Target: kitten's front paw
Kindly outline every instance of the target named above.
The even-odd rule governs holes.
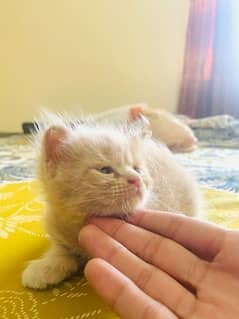
[[[76,259],[70,258],[65,257],[65,258],[61,257],[56,260],[53,260],[46,258],[41,259],[32,261],[24,271],[22,277],[22,282],[23,286],[35,289],[44,289],[51,285],[57,284],[68,277],[72,274],[77,271],[78,267],[78,263],[77,263]]]

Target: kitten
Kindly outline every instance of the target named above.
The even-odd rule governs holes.
[[[79,230],[83,225],[86,218],[90,216],[112,216],[123,217],[139,208],[145,208],[169,211],[180,212],[190,216],[196,216],[199,210],[198,189],[196,183],[186,170],[177,164],[169,150],[154,141],[149,135],[142,122],[129,126],[112,126],[95,122],[69,125],[61,117],[55,117],[53,125],[46,129],[40,134],[39,179],[42,185],[46,200],[46,229],[51,238],[52,246],[43,257],[30,263],[23,273],[22,282],[24,286],[39,289],[45,288],[50,285],[57,284],[77,271],[84,263],[87,257],[80,247],[78,241]]]
[[[153,133],[153,137],[157,139],[161,139],[173,152],[191,152],[197,148],[197,139],[192,130],[187,124],[180,120],[173,114],[164,110],[146,108],[142,110],[142,114],[148,119],[150,123],[150,127]]]
[[[117,123],[124,123],[127,121],[133,121],[137,120],[140,115],[146,117],[150,124],[150,128],[152,132],[152,136],[157,139],[164,143],[168,148],[174,152],[191,152],[197,148],[197,139],[192,130],[188,125],[179,119],[173,114],[164,110],[160,109],[155,109],[148,107],[146,104],[140,103],[138,104],[125,106],[96,114],[96,119],[101,122],[106,121]]]

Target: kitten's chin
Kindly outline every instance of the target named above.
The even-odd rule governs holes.
[[[145,205],[147,201],[147,194],[146,194],[142,191],[140,191],[131,196],[127,196],[127,198],[123,199],[119,202],[116,201],[114,206],[108,207],[110,209],[105,209],[104,211],[97,213],[94,214],[95,216],[124,218],[126,217],[137,209],[145,207]]]
[[[86,208],[83,204],[83,207],[78,209],[78,211],[84,211],[86,218],[94,217],[111,217],[124,218],[135,211],[140,208],[144,208],[148,201],[150,190],[145,187],[142,187],[138,189],[131,189],[117,197],[105,198],[104,202],[100,201],[101,202],[91,202],[93,203]]]
[[[140,208],[141,208],[145,207],[149,196],[149,191],[141,188],[139,188],[136,192],[132,192],[126,199],[125,197],[125,204],[127,205],[122,205],[122,207],[127,206],[128,209],[126,210],[123,209],[121,215],[122,217],[126,216],[130,213],[131,213]]]

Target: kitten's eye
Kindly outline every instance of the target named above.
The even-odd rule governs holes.
[[[141,173],[142,172],[140,168],[136,166],[133,167],[134,169],[137,173]]]
[[[106,167],[103,167],[99,169],[98,169],[101,173],[106,174],[110,174],[114,172],[113,168],[109,166],[104,166]]]

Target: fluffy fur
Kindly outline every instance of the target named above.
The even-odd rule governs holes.
[[[168,211],[181,212],[190,216],[196,216],[199,210],[198,189],[196,183],[186,170],[176,163],[170,152],[163,146],[157,143],[146,134],[141,122],[132,126],[112,126],[98,123],[94,121],[81,124],[67,121],[57,116],[50,116],[49,124],[39,132],[37,139],[39,143],[39,179],[42,185],[46,200],[46,229],[50,236],[52,245],[48,252],[39,260],[32,261],[24,271],[22,279],[23,285],[32,288],[41,289],[60,282],[78,270],[87,258],[79,246],[78,239],[79,231],[87,217],[95,215],[124,217],[141,207]]]

